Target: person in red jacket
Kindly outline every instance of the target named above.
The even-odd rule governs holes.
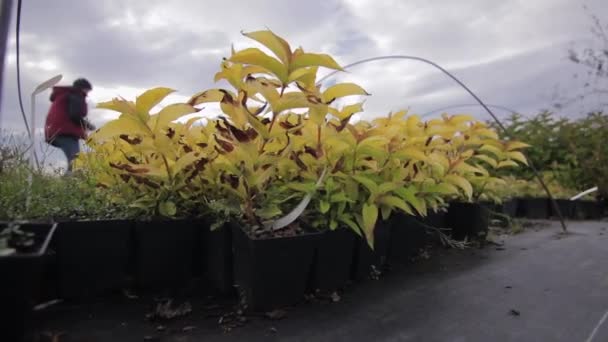
[[[86,130],[93,130],[96,128],[86,119],[87,111],[86,95],[93,89],[91,83],[85,79],[79,78],[73,82],[73,86],[57,86],[53,88],[50,100],[52,103],[46,119],[45,130],[45,138],[46,142],[62,150],[66,157],[68,162],[68,174],[72,169],[72,162],[80,151],[79,148],[79,139],[86,139]]]

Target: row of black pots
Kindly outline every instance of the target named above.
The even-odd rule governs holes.
[[[546,219],[559,217],[558,212],[551,201],[547,198],[514,198],[504,202],[503,204],[499,205],[485,204],[490,210],[508,215],[512,217],[518,217],[532,219]],[[556,199],[555,202],[563,218],[580,220],[591,219],[600,219],[604,213],[604,209],[600,203],[596,201],[586,200],[577,200],[573,201],[565,199]]]
[[[342,288],[348,281],[367,279],[387,265],[389,261],[407,260],[432,239],[426,228],[430,226],[443,227],[446,220],[453,221],[454,237],[468,235],[475,223],[457,223],[458,220],[471,220],[474,216],[467,214],[459,215],[448,212],[448,215],[432,215],[423,219],[400,215],[387,222],[380,222],[375,232],[374,250],[370,248],[366,240],[347,229],[311,233],[288,238],[256,239],[249,237],[240,227],[229,225],[215,231],[208,231],[208,225],[201,221],[88,221],[60,223],[52,243],[53,253],[46,262],[47,274],[43,287],[65,299],[80,299],[122,289],[130,285],[141,291],[180,288],[195,276],[204,276],[206,282],[222,293],[230,293],[236,287],[251,310],[265,310],[295,303],[308,291],[332,291]],[[467,211],[466,206],[454,205],[452,211]],[[8,270],[2,274],[11,275],[13,271]]]

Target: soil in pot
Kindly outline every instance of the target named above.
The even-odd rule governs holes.
[[[339,228],[335,230],[327,230],[323,232],[316,251],[311,283],[311,289],[326,292],[337,290],[343,288],[350,279],[351,266],[352,266],[357,234],[348,228]]]
[[[34,242],[30,248],[18,249],[17,253],[0,257],[0,274],[2,274],[2,291],[0,291],[0,310],[2,319],[0,321],[0,341],[22,341],[26,336],[30,322],[31,311],[38,293],[45,262],[45,254],[55,229],[55,225],[22,225],[21,230],[34,233]]]
[[[126,285],[128,261],[132,222],[124,220],[105,220],[101,221],[76,221],[59,223],[56,238],[56,244],[57,264],[60,294],[62,298],[80,298],[98,295],[111,291],[123,289]]]
[[[195,230],[200,228],[196,226],[199,222],[187,220],[158,220],[154,221],[136,221],[134,228],[134,256],[133,269],[137,288],[141,290],[159,291],[164,290],[175,290],[185,287],[192,278],[195,242]]]
[[[295,304],[303,299],[311,275],[315,251],[322,233],[297,232],[290,228],[284,230],[285,236],[277,237],[251,236],[238,226],[232,226],[233,242],[234,268],[235,282],[242,302],[246,304],[246,309],[254,311],[267,311]]]
[[[524,217],[530,219],[547,219],[549,216],[549,200],[546,198],[518,198],[518,206],[517,217]]]
[[[398,213],[392,220],[390,237],[389,258],[391,263],[394,262],[402,264],[407,263],[418,254],[420,249],[425,247],[431,240],[431,235],[429,234],[427,225],[437,227],[433,223],[433,218],[426,218]]]
[[[357,236],[356,246],[354,256],[353,266],[351,276],[352,280],[361,280],[374,279],[385,270],[388,265],[389,250],[390,248],[391,232],[390,221],[378,221],[374,233],[374,249],[372,250],[364,237]]]
[[[446,218],[447,224],[451,230],[452,237],[456,240],[464,240],[466,237],[469,240],[479,240],[483,241],[488,232],[489,218],[489,211],[481,205],[477,203],[453,202],[449,206]]]

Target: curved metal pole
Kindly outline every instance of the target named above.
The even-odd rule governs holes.
[[[479,106],[479,104],[477,103],[473,103],[469,104],[465,104],[453,105],[433,110],[425,113],[421,115],[421,118],[423,118],[434,113],[450,109],[466,107]],[[500,109],[509,112],[513,114],[519,114],[523,116],[521,113],[517,111],[507,107],[499,105],[489,104],[486,103],[487,106],[493,108]]]
[[[398,59],[405,60],[416,60],[433,66],[441,71],[457,83],[471,95],[490,115],[501,129],[506,136],[512,139],[513,138],[511,134],[497,117],[483,101],[461,81],[441,66],[429,60],[417,56],[399,55],[391,55],[387,56],[383,56],[368,58],[344,66],[343,69],[354,67],[354,66],[380,60]],[[563,231],[567,233],[567,226],[556,202],[542,178],[531,160],[528,160],[528,165],[547,194],[557,214],[562,226]],[[339,70],[335,70],[321,78],[317,83],[318,86],[325,80],[341,71]]]

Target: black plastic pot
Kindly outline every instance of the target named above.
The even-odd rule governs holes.
[[[550,210],[549,201],[547,198],[518,198],[518,206],[517,217],[524,217],[530,219],[545,219],[549,218],[549,214]]]
[[[232,239],[232,230],[230,224],[227,224],[218,229],[211,231],[206,228],[202,244],[204,247],[205,278],[209,281],[214,291],[219,291],[220,294],[225,295],[233,294],[235,290],[233,276],[233,262]]]
[[[353,231],[347,228],[340,228],[332,231],[330,230],[325,231],[320,239],[316,253],[311,284],[311,290],[332,291],[343,288],[350,279],[350,274],[355,247],[356,235]]]
[[[375,272],[382,272],[387,267],[388,261],[391,237],[391,232],[390,221],[378,221],[374,233],[374,249],[372,250],[364,237],[357,236],[356,246],[354,256],[353,266],[351,276],[352,280],[366,280],[371,278]]]
[[[576,202],[566,199],[555,199],[555,201],[563,218],[567,219],[574,218],[575,210],[575,206]],[[558,214],[551,202],[549,202],[550,217],[558,218]]]
[[[89,297],[124,288],[126,284],[128,261],[132,222],[123,220],[106,220],[102,221],[84,221],[62,222],[58,224],[55,247],[56,248],[59,291],[61,298],[76,298]]]
[[[449,205],[446,217],[447,225],[451,230],[452,238],[459,240],[463,240],[467,238],[470,240],[483,240],[487,234],[489,222],[489,214],[488,210],[478,203],[453,202]]]
[[[510,217],[516,217],[519,204],[519,203],[518,199],[514,198],[506,200],[502,203],[502,205],[501,212],[506,215]]]
[[[434,222],[436,219],[428,217],[423,218],[399,213],[395,215],[392,220],[390,238],[389,256],[390,262],[405,263],[409,262],[411,258],[417,255],[420,249],[427,245],[431,241],[431,237],[426,226],[440,227],[441,225]]]
[[[39,290],[40,282],[43,273],[46,251],[56,229],[56,225],[26,225],[21,226],[22,230],[35,233],[35,250],[28,253],[19,253],[0,257],[0,269],[2,289],[0,293],[0,333],[0,341],[22,341],[26,336],[30,322],[31,309],[35,303],[35,298]]]
[[[243,301],[247,306],[247,310],[260,311],[266,311],[295,304],[303,299],[311,274],[315,251],[322,233],[308,233],[292,237],[285,237],[262,239],[253,239],[239,227],[232,226],[233,240],[234,268],[235,282]]]
[[[596,220],[602,218],[602,209],[600,205],[597,201],[587,200],[576,200],[575,203],[574,214],[574,218],[579,219],[587,219]]]
[[[134,272],[137,289],[144,290],[158,291],[163,290],[173,290],[184,287],[192,279],[195,242],[196,238],[195,229],[202,229],[197,226],[201,222],[185,220],[162,221],[136,221],[134,228]]]

